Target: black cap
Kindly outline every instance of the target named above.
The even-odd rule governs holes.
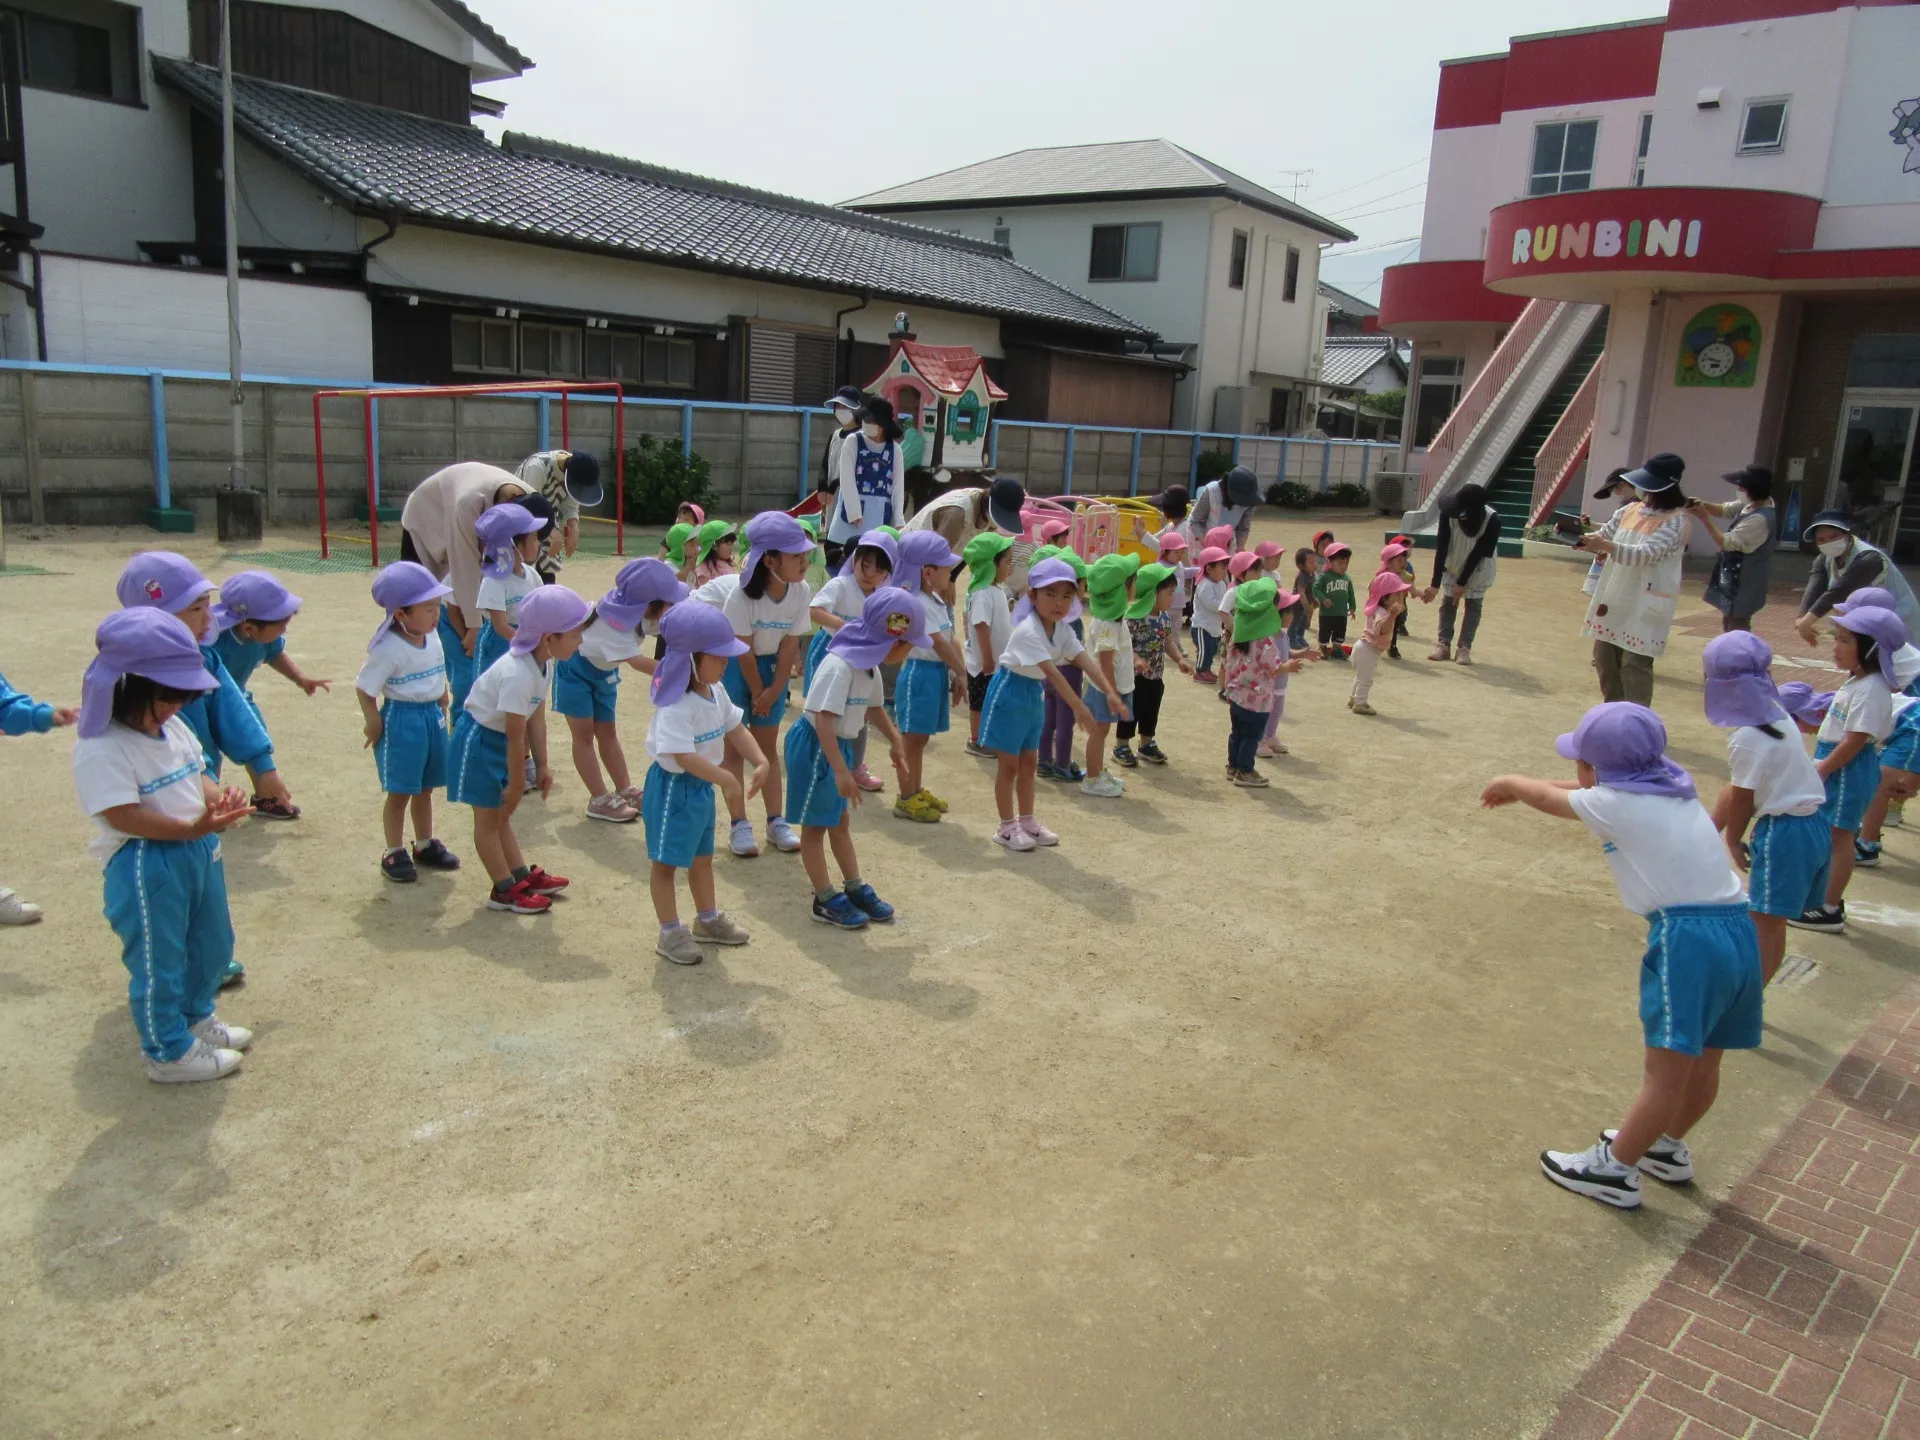
[[[565,470],[565,479],[568,493],[575,502],[586,508],[598,506],[604,500],[604,491],[600,477],[600,464],[592,453],[577,451],[570,453]]]
[[[1836,508],[1821,511],[1814,515],[1803,532],[1802,539],[1811,542],[1814,529],[1821,528],[1831,528],[1840,530],[1850,535],[1857,534],[1854,518],[1847,510]]]
[[[1223,489],[1230,504],[1237,507],[1257,505],[1260,497],[1258,479],[1254,471],[1247,467],[1236,465],[1224,477]]]
[[[1641,467],[1630,471],[1622,478],[1637,488],[1655,493],[1675,488],[1680,484],[1685,468],[1685,461],[1676,454],[1664,452],[1647,459]]]
[[[536,492],[530,492],[513,501],[543,523],[538,534],[544,539],[553,529],[556,517],[552,504],[544,495]]]
[[[1022,509],[1026,499],[1024,487],[1015,480],[1003,478],[994,481],[988,489],[988,517],[995,528],[1007,534],[1018,536],[1023,532]]]
[[[830,409],[842,407],[858,413],[866,401],[866,394],[859,387],[852,385],[843,385],[827,400],[822,402],[823,408]]]

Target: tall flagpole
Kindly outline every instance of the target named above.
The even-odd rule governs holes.
[[[221,55],[225,255],[230,383],[231,453],[228,488],[238,490],[245,489],[242,370],[239,304],[239,269],[237,223],[237,161],[235,143],[231,0],[221,0]]]

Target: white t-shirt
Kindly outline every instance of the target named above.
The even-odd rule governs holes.
[[[1087,624],[1087,642],[1085,647],[1097,672],[1099,654],[1108,651],[1113,652],[1114,689],[1123,696],[1132,694],[1135,688],[1135,674],[1131,631],[1125,619],[1105,620],[1089,616]]]
[[[648,755],[668,773],[686,773],[672,756],[691,753],[716,766],[724,763],[727,733],[742,724],[742,713],[718,683],[704,696],[691,686],[683,696],[672,704],[654,711],[645,741]]]
[[[1837,745],[1850,732],[1865,732],[1876,746],[1887,738],[1893,727],[1892,693],[1879,673],[1875,672],[1868,675],[1850,678],[1835,695],[1832,703],[1818,730],[1818,739]]]
[[[619,629],[602,617],[596,617],[583,634],[578,653],[602,671],[612,671],[628,661],[640,657],[644,652],[642,642],[642,626],[637,625],[632,629]]]
[[[1825,786],[1794,725],[1789,719],[1775,726],[1784,732],[1780,739],[1771,738],[1756,726],[1735,727],[1727,738],[1732,785],[1754,793],[1755,819],[1770,815],[1811,815],[1820,809],[1825,800]]]
[[[390,628],[371,648],[356,680],[357,689],[370,697],[409,702],[437,702],[447,690],[446,667],[441,639],[436,631],[427,632],[422,645],[413,645],[397,631]]]
[[[829,652],[822,660],[807,691],[804,707],[808,713],[828,713],[837,716],[833,732],[841,738],[855,739],[866,724],[866,710],[882,697],[882,683],[877,670],[856,670],[840,655]]]
[[[104,867],[131,837],[98,818],[104,811],[133,803],[175,820],[194,821],[207,809],[202,780],[206,763],[199,743],[184,721],[175,716],[166,721],[158,738],[113,721],[100,736],[78,740],[72,754],[75,786],[83,812],[94,818],[94,832],[87,851]]]
[[[1081,653],[1084,647],[1068,621],[1062,620],[1054,628],[1053,635],[1049,637],[1038,615],[1030,614],[1013,628],[1001,657],[1002,665],[1016,674],[1036,679],[1044,678],[1040,665],[1045,661],[1058,666],[1072,663]]]
[[[968,673],[973,676],[982,673],[982,658],[979,653],[976,625],[985,624],[989,627],[989,642],[996,665],[1005,650],[1012,630],[1010,604],[1006,593],[999,585],[990,583],[976,589],[968,596],[965,655]]]
[[[1575,813],[1605,843],[1602,849],[1613,872],[1624,906],[1641,915],[1673,905],[1737,904],[1743,899],[1743,886],[1705,807],[1696,799],[1621,791],[1603,785],[1569,792],[1569,802]]]
[[[1196,629],[1218,637],[1223,631],[1221,605],[1229,589],[1227,581],[1202,578],[1195,583],[1193,591],[1193,622]]]
[[[480,611],[501,610],[506,612],[510,624],[517,627],[520,606],[526,597],[541,588],[542,582],[537,572],[526,566],[524,574],[510,574],[503,577],[483,576],[478,590],[477,604]]]
[[[926,629],[930,638],[946,635],[951,637],[953,626],[953,613],[949,606],[932,594],[922,591],[919,596],[925,617]],[[940,657],[931,647],[911,647],[908,658],[929,661],[938,661]]]
[[[788,636],[805,636],[811,632],[812,624],[808,611],[812,595],[806,582],[788,584],[785,595],[777,601],[769,594],[753,600],[738,585],[725,599],[722,609],[737,635],[750,639],[755,656],[775,655]]]
[[[828,580],[811,600],[811,607],[822,609],[845,621],[857,620],[863,612],[867,597],[856,580],[851,575],[836,575]]]
[[[741,581],[738,573],[731,573],[714,578],[693,590],[690,598],[724,611],[727,601],[739,587]]]
[[[531,717],[545,700],[548,692],[550,671],[527,654],[508,653],[497,660],[475,679],[464,706],[478,724],[504,734],[508,715]]]

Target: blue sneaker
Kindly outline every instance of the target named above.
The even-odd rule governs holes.
[[[814,920],[844,929],[855,930],[866,927],[869,922],[868,915],[855,905],[846,893],[838,892],[825,901],[816,896],[813,901],[812,912]]]
[[[1057,767],[1051,763],[1042,761],[1036,763],[1036,777],[1040,779],[1055,780],[1062,778]]]
[[[893,920],[895,912],[893,907],[880,899],[870,883],[863,883],[845,890],[845,895],[856,907],[873,921],[879,923],[888,923]]]
[[[1882,845],[1878,842],[1868,842],[1856,837],[1854,846],[1855,850],[1855,864],[1862,867],[1871,868],[1880,866],[1882,858]]]
[[[220,990],[244,983],[246,974],[245,967],[239,962],[231,959],[227,964],[219,985]]]
[[[1064,767],[1057,767],[1057,772],[1054,778],[1069,783],[1078,784],[1086,778],[1086,772],[1077,762],[1073,762]]]

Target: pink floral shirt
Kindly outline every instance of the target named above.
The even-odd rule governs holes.
[[[1225,693],[1231,702],[1245,709],[1263,712],[1271,710],[1286,655],[1275,637],[1267,637],[1255,642],[1244,651],[1232,644],[1226,647],[1224,665]]]

